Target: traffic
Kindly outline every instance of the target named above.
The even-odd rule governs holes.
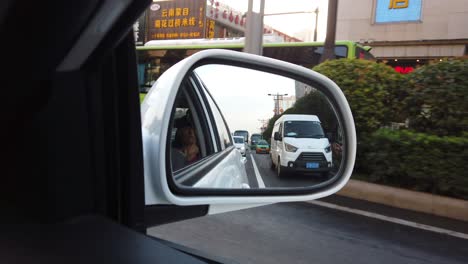
[[[324,178],[322,174],[317,172],[303,173],[290,173],[286,176],[278,177],[276,170],[272,166],[272,162],[269,154],[259,153],[253,150],[247,150],[247,154],[246,156],[247,160],[245,167],[247,175],[248,183],[251,188],[287,187],[298,187],[315,185],[324,181]],[[330,170],[329,176],[330,178],[336,173]]]
[[[236,130],[233,134],[233,139],[237,149],[247,160],[245,168],[247,173],[248,185],[252,188],[281,187],[292,187],[309,186],[317,184],[331,177],[337,172],[333,170],[333,156],[331,146],[328,138],[326,138],[318,117],[313,115],[284,115],[275,122],[271,138],[265,139],[259,134],[252,134],[250,141],[241,136],[237,136],[241,130]],[[248,132],[246,130],[242,130],[246,136]]]

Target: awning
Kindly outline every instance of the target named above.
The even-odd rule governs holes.
[[[381,46],[373,47],[371,53],[377,58],[405,58],[412,59],[410,58],[419,59],[423,58],[446,57],[455,57],[464,56],[466,47],[463,45],[412,45],[410,46]]]

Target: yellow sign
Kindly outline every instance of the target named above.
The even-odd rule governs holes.
[[[395,9],[408,8],[409,4],[409,0],[390,0],[389,9]]]
[[[173,1],[163,1],[157,2],[157,6],[152,7],[148,11],[148,40],[172,39],[191,38],[203,38],[205,34],[205,14],[206,0],[175,0]]]
[[[215,36],[215,21],[211,19],[207,19],[207,23],[206,38],[214,38]]]

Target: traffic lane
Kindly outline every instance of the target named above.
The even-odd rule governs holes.
[[[355,199],[335,194],[321,199],[320,201],[336,205],[370,212],[395,218],[430,226],[467,234],[468,234],[468,222],[419,212],[409,210],[400,208],[397,208],[381,204],[371,202],[363,200]]]
[[[295,174],[291,174],[281,178],[277,176],[277,174],[275,170],[271,168],[271,159],[269,154],[256,154],[255,151],[252,151],[252,156],[254,157],[257,167],[266,187],[301,187],[312,186],[322,182],[328,179],[323,177],[319,174],[301,174],[299,173]]]
[[[256,177],[250,153],[250,150],[247,149],[246,151],[246,155],[247,161],[245,165],[246,172],[250,188],[259,188],[259,185],[257,180]]]
[[[237,261],[241,263],[427,263],[465,263],[468,258],[468,240],[462,239],[370,218],[363,216],[335,210],[307,203],[283,203],[198,218],[148,229],[148,234]]]

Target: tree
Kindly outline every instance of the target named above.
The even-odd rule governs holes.
[[[327,27],[327,32],[325,41],[324,46],[324,50],[319,62],[323,62],[327,60],[332,60],[336,58],[335,53],[335,44],[336,30],[337,10],[338,4],[338,0],[329,0],[328,8]]]
[[[341,59],[323,62],[312,69],[326,76],[335,82],[343,91],[350,105],[355,120],[356,128],[358,135],[371,133],[379,128],[392,122],[403,122],[405,117],[401,110],[403,105],[405,85],[403,76],[387,65],[370,61],[357,59]]]
[[[410,88],[410,95],[405,102],[407,112],[409,112],[410,128],[419,132],[424,132],[441,136],[459,136],[468,130],[468,59],[451,59],[422,66],[411,73],[407,75]]]

